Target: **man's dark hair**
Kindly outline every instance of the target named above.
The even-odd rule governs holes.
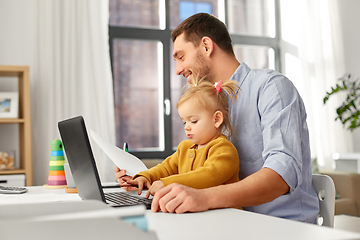
[[[173,30],[171,34],[173,43],[180,34],[184,33],[185,40],[193,43],[196,47],[200,44],[200,40],[205,36],[210,38],[224,51],[232,55],[234,55],[231,39],[228,31],[226,25],[214,16],[206,13],[200,13],[193,15],[183,21],[177,28]]]

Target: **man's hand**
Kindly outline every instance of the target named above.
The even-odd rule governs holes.
[[[151,210],[154,212],[160,211],[173,213],[198,212],[208,210],[209,208],[208,204],[209,204],[208,200],[212,197],[208,194],[206,189],[195,189],[178,184],[174,183],[161,189],[156,192],[152,202]]]
[[[162,181],[160,180],[156,180],[158,181],[153,182],[146,195],[146,199],[147,198],[151,195],[155,195],[156,192],[160,189],[164,187],[164,185]]]
[[[267,168],[263,168],[255,173],[238,182],[204,189],[195,189],[173,183],[157,191],[153,199],[151,210],[154,212],[160,211],[173,213],[196,212],[219,208],[240,207],[255,206],[272,201],[280,196],[289,192],[289,187],[283,178],[278,173],[271,169]]]
[[[131,176],[127,176],[126,174],[126,170],[120,170],[119,167],[115,167],[115,176],[117,180],[117,181],[124,190],[129,191],[134,191],[138,189],[138,188],[128,183],[132,178]]]

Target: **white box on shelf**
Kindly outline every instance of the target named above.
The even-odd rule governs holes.
[[[341,171],[353,172],[357,172],[360,173],[360,153],[333,153],[333,159],[335,160],[336,170]]]
[[[8,174],[10,175],[0,175],[0,185],[7,186],[20,187],[24,187],[25,185],[25,175],[23,174],[16,174],[12,175]]]

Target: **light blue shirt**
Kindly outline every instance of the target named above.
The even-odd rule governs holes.
[[[319,202],[312,184],[312,174],[308,127],[306,121],[306,112],[302,99],[291,81],[281,74],[273,70],[252,70],[245,63],[241,63],[231,78],[238,81],[241,89],[238,94],[238,99],[234,105],[230,104],[230,113],[235,134],[231,139],[238,151],[240,163],[240,169],[239,176],[240,180],[256,172],[262,168],[269,168],[275,171],[283,178],[290,188],[289,193],[283,195],[271,202],[256,206],[243,208],[247,210],[273,216],[305,222],[314,223],[319,211]]]

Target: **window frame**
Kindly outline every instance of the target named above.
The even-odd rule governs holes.
[[[163,45],[163,74],[163,105],[165,109],[165,101],[170,101],[170,109],[171,107],[171,71],[170,73],[171,65],[171,33],[173,29],[170,29],[170,2],[165,0],[165,29],[153,28],[128,27],[118,26],[109,26],[109,43],[110,57],[112,74],[113,76],[113,46],[112,44],[115,39],[142,40],[160,41]],[[280,42],[281,36],[280,13],[280,0],[273,0],[275,5],[275,38],[267,37],[253,36],[234,34],[230,34],[233,45],[237,45],[266,46],[274,49],[274,54],[275,70],[281,72],[281,61]],[[164,110],[163,120],[164,124],[164,151],[131,151],[131,153],[141,159],[164,159],[174,153],[172,139],[172,111],[167,115]],[[228,1],[224,0],[224,8],[225,24],[228,25]]]

